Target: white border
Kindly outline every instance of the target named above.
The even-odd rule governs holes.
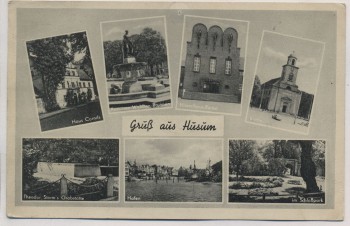
[[[177,87],[177,88],[175,110],[198,112],[209,113],[226,115],[235,116],[241,116],[242,112],[242,106],[244,98],[244,87],[246,72],[246,65],[247,59],[248,45],[249,29],[250,21],[232,19],[220,18],[210,17],[206,17],[194,15],[184,15],[183,28],[181,46],[180,57],[179,66],[180,68],[178,78],[179,76]],[[181,77],[181,69],[182,65],[181,65],[184,46],[185,46],[185,42],[184,41],[185,37],[186,17],[190,17],[208,19],[226,21],[232,21],[236,22],[247,23],[246,28],[245,47],[244,60],[244,67],[242,85],[241,98],[241,102],[239,103],[229,103],[225,102],[225,104],[239,104],[240,106],[240,110],[238,114],[234,113],[222,112],[217,112],[201,110],[182,108],[178,106],[179,102],[178,101],[179,97],[178,97],[180,81]],[[190,100],[195,103],[197,101],[195,100]]]
[[[312,119],[314,114],[313,112],[316,111],[314,107],[315,107],[316,98],[319,85],[320,76],[323,65],[324,54],[326,46],[325,42],[318,41],[300,37],[293,36],[271,31],[265,30],[263,30],[260,42],[260,45],[254,73],[254,78],[253,78],[250,90],[250,95],[249,102],[247,106],[246,116],[244,122],[256,125],[263,126],[267,127],[281,130],[300,134],[307,135],[309,134]],[[322,56],[320,61],[320,65],[318,71],[316,82],[316,88],[314,93],[314,97],[313,99],[309,123],[306,133],[300,131],[285,129],[279,127],[273,126],[267,124],[254,122],[248,120],[248,115],[251,107],[250,106],[251,96],[254,84],[255,78],[256,73],[257,75],[258,62],[259,64],[261,49],[265,32],[267,33],[271,33],[277,35],[293,38],[321,44],[323,45]]]
[[[297,208],[294,206],[314,206],[312,205],[319,206],[325,206],[330,204],[328,203],[327,202],[327,198],[328,200],[330,196],[327,192],[326,194],[328,179],[327,180],[328,175],[327,174],[329,170],[327,170],[327,161],[329,152],[328,149],[328,141],[325,139],[292,139],[284,138],[280,139],[258,138],[250,139],[252,138],[228,138],[227,141],[227,146],[228,158],[227,169],[226,169],[228,174],[227,181],[227,200],[228,198],[227,204],[230,205],[243,205],[248,206],[245,208],[249,208],[249,205],[257,205],[261,206],[268,205],[266,206],[273,205],[278,205],[291,207],[289,208],[292,209]],[[325,194],[325,198],[324,203],[293,203],[271,202],[229,202],[229,182],[230,184],[229,178],[230,174],[229,169],[229,156],[230,158],[229,149],[229,144],[230,140],[248,140],[255,141],[260,140],[269,141],[280,140],[278,141],[284,140],[286,141],[290,140],[294,140],[298,141],[302,140],[323,141],[325,141],[325,173],[324,188],[323,190]],[[327,208],[330,209],[332,208]]]
[[[121,174],[120,167],[120,149],[121,145],[120,144],[121,140],[119,137],[111,138],[84,138],[72,137],[68,138],[58,137],[54,138],[50,137],[21,137],[21,157],[20,161],[21,167],[20,180],[21,186],[21,192],[20,190],[21,195],[20,200],[15,200],[15,202],[18,201],[23,205],[21,206],[38,206],[38,203],[50,203],[52,207],[53,206],[58,207],[58,206],[54,204],[58,202],[59,206],[65,206],[61,204],[70,203],[80,203],[84,205],[80,207],[90,206],[94,206],[90,204],[108,203],[106,204],[110,203],[119,204],[121,199],[120,196],[121,191],[120,186],[120,180],[121,182],[120,175]],[[77,201],[71,200],[64,201],[60,200],[23,200],[23,145],[23,140],[26,139],[37,139],[58,140],[96,140],[94,139],[101,140],[114,140],[118,141],[118,163],[119,161],[118,172],[119,177],[118,186],[118,199],[117,201],[113,200],[109,201],[98,201],[100,200],[92,201],[88,201],[82,200],[84,201],[76,200]],[[47,205],[42,205],[45,206]]]
[[[92,123],[100,123],[104,121],[105,121],[105,115],[102,108],[100,96],[100,91],[98,87],[98,83],[96,78],[95,69],[93,65],[93,57],[91,51],[91,49],[89,43],[89,38],[87,30],[84,30],[80,31],[68,33],[52,36],[41,38],[37,38],[29,40],[24,40],[24,45],[25,51],[27,55],[26,57],[27,69],[29,69],[29,72],[32,88],[31,87],[32,92],[33,102],[35,106],[37,119],[39,126],[40,131],[41,133],[45,133],[51,131],[55,131],[76,126],[80,126]],[[95,121],[78,124],[75,125],[73,124],[69,126],[64,127],[60,127],[43,131],[41,125],[40,117],[39,115],[38,106],[36,102],[35,95],[34,85],[32,72],[31,72],[30,68],[29,51],[28,53],[27,42],[29,42],[39,40],[56,37],[60,36],[64,36],[78,33],[82,33],[85,32],[87,39],[88,47],[90,51],[90,54],[92,65],[91,65],[93,70],[94,78],[96,85],[96,90],[97,88],[99,94],[98,97],[98,101],[100,108],[102,116],[102,120]],[[16,79],[18,79],[17,76]]]
[[[110,114],[130,112],[150,111],[155,110],[159,110],[170,109],[174,107],[173,102],[173,95],[171,82],[172,78],[172,74],[170,69],[169,58],[170,58],[169,51],[168,42],[167,31],[167,27],[166,16],[156,16],[154,17],[134,18],[130,19],[114,20],[110,21],[106,21],[100,22],[100,28],[101,42],[102,48],[101,46],[102,52],[103,66],[104,76],[103,78],[107,87],[106,69],[105,65],[105,63],[106,65],[103,42],[104,44],[103,37],[103,30],[102,28],[104,23],[115,23],[127,21],[144,20],[154,19],[161,18],[163,19],[164,30],[167,55],[168,74],[169,78],[170,100],[170,106],[165,107],[161,107],[142,109],[135,109],[125,110],[115,111],[111,111],[111,109],[109,101],[109,93],[107,92],[108,88],[105,91],[106,93],[108,112]]]
[[[124,188],[124,195],[123,199],[124,203],[129,204],[136,203],[141,204],[139,203],[146,204],[179,204],[184,205],[193,204],[197,205],[206,204],[220,205],[224,204],[224,172],[224,150],[225,152],[224,145],[224,139],[222,138],[206,138],[206,140],[212,140],[221,141],[222,163],[222,176],[221,187],[222,185],[221,192],[221,202],[181,202],[175,201],[177,202],[163,201],[127,201],[125,196],[126,196],[125,172],[123,170]],[[126,140],[161,140],[159,139],[166,140],[197,140],[200,142],[201,138],[194,138],[162,137],[153,138],[141,137],[126,137],[128,138],[123,138],[124,150],[124,154],[123,165],[125,165],[126,157]],[[165,208],[171,208],[174,206],[168,206]],[[201,208],[203,207],[193,207],[196,208]],[[206,208],[204,205],[203,208]]]

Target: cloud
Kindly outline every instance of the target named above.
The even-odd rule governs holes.
[[[188,167],[195,159],[197,167],[204,168],[209,158],[212,160],[212,163],[222,160],[222,146],[220,140],[206,140],[206,141],[195,139],[186,139],[182,140],[178,139],[151,139],[147,140],[142,139],[138,140],[126,140],[126,160],[132,161],[136,160],[140,164],[159,164],[177,167],[183,166]]]
[[[115,38],[119,37],[120,40],[122,38],[118,36],[122,36],[119,34],[123,34],[125,31],[119,27],[114,27],[112,28],[106,32],[104,36],[107,38],[108,37],[117,37]]]
[[[269,47],[264,47],[263,50],[263,52],[267,57],[276,59],[281,61],[285,61],[287,59],[287,55],[281,52],[277,51],[276,51],[273,49]]]
[[[301,68],[317,68],[318,66],[318,64],[315,58],[299,57],[298,58],[297,66]]]
[[[296,66],[297,66],[301,68],[317,68],[318,66],[317,60],[315,58],[311,57],[307,57],[299,56],[296,53],[297,58],[298,58]],[[264,47],[263,50],[263,54],[271,59],[273,59],[284,62],[287,60],[288,55],[285,54],[285,53],[277,51],[269,47]]]

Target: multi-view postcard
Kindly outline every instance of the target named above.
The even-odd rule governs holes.
[[[185,16],[184,24],[181,59],[180,79],[178,91],[177,108],[183,110],[217,113],[235,115],[241,115],[241,105],[244,69],[244,65],[246,54],[247,37],[249,21],[244,21],[192,16]]]
[[[107,86],[108,100],[110,112],[114,112],[156,108],[169,108],[171,105],[171,97],[166,36],[165,17],[155,17],[153,18],[145,18],[108,22],[101,23],[101,28],[103,44],[103,51],[105,62],[105,75]]]
[[[306,134],[308,133],[312,116],[312,112],[317,89],[320,71],[321,70],[325,44],[322,42],[265,31],[262,37],[251,97],[246,118],[247,122],[264,125],[285,130]]]
[[[35,201],[35,200],[58,201],[118,201],[119,193],[119,139],[59,139],[37,138],[24,138],[22,148],[22,160],[23,164],[22,175],[22,200]]]
[[[95,76],[86,32],[79,32],[70,34],[34,40],[26,42],[30,69],[37,110],[42,131],[50,130],[99,121],[103,120],[99,99]]]
[[[113,219],[201,219],[284,220],[339,220],[343,219],[344,175],[344,155],[345,13],[344,5],[329,4],[221,3],[171,3],[83,2],[60,2],[16,1],[9,5],[9,32],[8,78],[7,215],[12,218],[90,218]]]

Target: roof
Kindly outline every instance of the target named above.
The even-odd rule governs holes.
[[[278,85],[280,78],[280,77],[276,78],[275,78],[268,81],[262,84],[261,86],[268,87],[266,86],[271,86],[275,84]]]
[[[298,92],[301,90],[299,90],[297,85],[289,85],[288,83],[282,82],[281,83],[281,78],[279,77],[277,78],[275,78],[268,81],[262,84],[261,86],[265,88],[266,87],[274,86],[278,86],[283,89],[289,89],[294,92]]]
[[[92,80],[90,77],[84,70],[78,68],[76,69],[81,80]]]

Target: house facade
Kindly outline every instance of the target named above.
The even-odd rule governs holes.
[[[94,91],[94,85],[93,81],[79,65],[74,65],[73,63],[69,63],[66,67],[65,75],[61,83],[57,85],[56,94],[55,93],[57,103],[60,108],[64,108],[68,106],[72,106],[77,105],[84,102],[91,101],[96,99],[96,95]],[[34,88],[38,109],[39,113],[46,113],[45,104],[43,100],[43,96],[45,95],[45,91],[43,83],[43,78],[39,75],[32,69],[33,81]]]
[[[199,23],[193,26],[191,41],[187,42],[187,48],[184,72],[183,81],[180,82],[181,95],[183,99],[203,100],[221,102],[225,102],[240,103],[241,97],[244,59],[240,57],[240,49],[237,45],[238,33],[234,28],[228,27],[223,31],[221,27],[215,25],[208,28],[203,24]]]

